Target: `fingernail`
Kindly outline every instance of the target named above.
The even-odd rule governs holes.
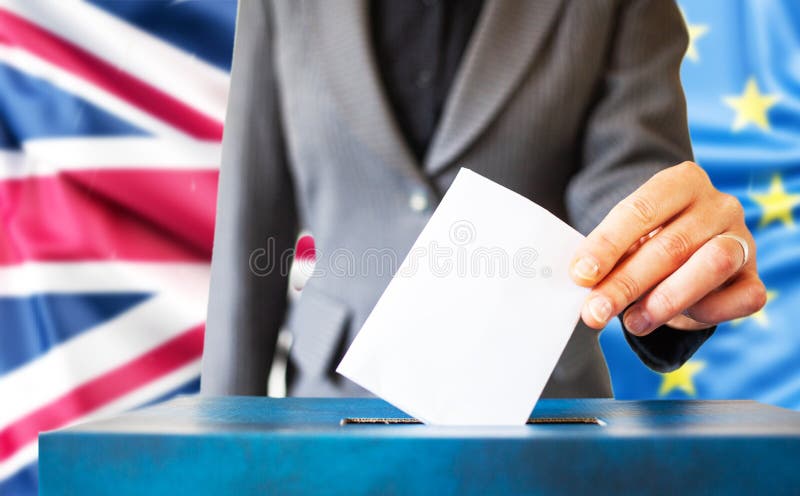
[[[645,311],[635,308],[627,312],[624,318],[624,324],[628,331],[637,335],[642,333],[650,327],[651,323],[649,315]]]
[[[577,260],[573,267],[573,273],[579,278],[590,281],[595,279],[599,271],[599,265],[592,257],[584,256]]]
[[[605,324],[610,317],[611,316],[612,308],[611,304],[607,298],[600,296],[598,296],[589,301],[588,307],[591,314],[596,321]]]

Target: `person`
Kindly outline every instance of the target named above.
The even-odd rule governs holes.
[[[278,331],[284,324],[292,333],[290,394],[305,396],[358,396],[369,394],[333,370],[392,276],[391,271],[337,266],[345,252],[357,261],[379,249],[405,256],[460,167],[467,167],[531,199],[587,235],[569,269],[577,285],[592,287],[579,322],[545,389],[544,396],[607,397],[613,394],[597,331],[618,315],[631,348],[655,371],[679,368],[713,333],[717,323],[750,314],[764,306],[766,292],[756,270],[755,246],[737,199],[717,190],[693,159],[679,70],[689,40],[680,12],[672,0],[517,1],[513,0],[349,0],[343,1],[241,0],[238,12],[229,101],[224,137],[201,387],[203,394],[264,395]],[[311,277],[298,301],[288,305],[286,271],[275,269],[274,258],[291,249],[301,226],[314,233],[319,277]]]

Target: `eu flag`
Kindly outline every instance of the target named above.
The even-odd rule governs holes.
[[[800,174],[800,3],[795,0],[688,0],[681,3],[691,41],[682,66],[682,78],[688,102],[690,127],[696,160],[708,172],[717,188],[737,196],[745,208],[746,220],[756,240],[758,268],[768,290],[768,301],[764,309],[749,317],[721,325],[714,336],[678,371],[662,375],[649,371],[628,351],[618,325],[606,329],[601,339],[611,370],[616,397],[625,399],[654,398],[753,399],[794,409],[800,408],[800,338],[796,324],[800,318]]]

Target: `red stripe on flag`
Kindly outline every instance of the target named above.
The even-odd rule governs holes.
[[[307,261],[312,262],[316,260],[316,252],[314,238],[310,235],[304,235],[299,237],[296,243],[295,253],[294,256],[295,260]]]
[[[4,461],[26,445],[36,440],[39,432],[56,429],[76,420],[125,395],[199,358],[202,352],[204,325],[200,325],[185,332],[137,358],[82,385],[14,422],[0,432],[0,462]]]
[[[0,266],[20,263],[31,260],[42,261],[110,260],[147,261],[210,261],[213,236],[218,171],[211,170],[189,171],[151,170],[143,171],[121,170],[71,171],[57,175],[0,181],[0,262]]]
[[[111,64],[70,42],[54,35],[32,23],[0,7],[0,43],[23,48],[75,75],[80,77],[102,88],[106,91],[166,122],[190,135],[200,139],[217,141],[221,140],[223,127],[222,123],[209,117],[161,90],[123,71]]]

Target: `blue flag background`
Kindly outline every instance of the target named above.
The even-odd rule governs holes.
[[[682,78],[688,102],[690,128],[696,161],[707,171],[716,187],[738,197],[746,210],[746,221],[756,240],[758,268],[768,290],[768,302],[763,310],[750,317],[721,325],[713,337],[680,370],[663,376],[649,370],[628,350],[618,323],[605,330],[600,339],[610,365],[616,397],[623,399],[656,398],[750,399],[800,410],[800,336],[795,325],[800,318],[800,233],[796,218],[800,201],[800,22],[800,3],[795,0],[698,0],[680,2],[692,40],[682,67]]]

